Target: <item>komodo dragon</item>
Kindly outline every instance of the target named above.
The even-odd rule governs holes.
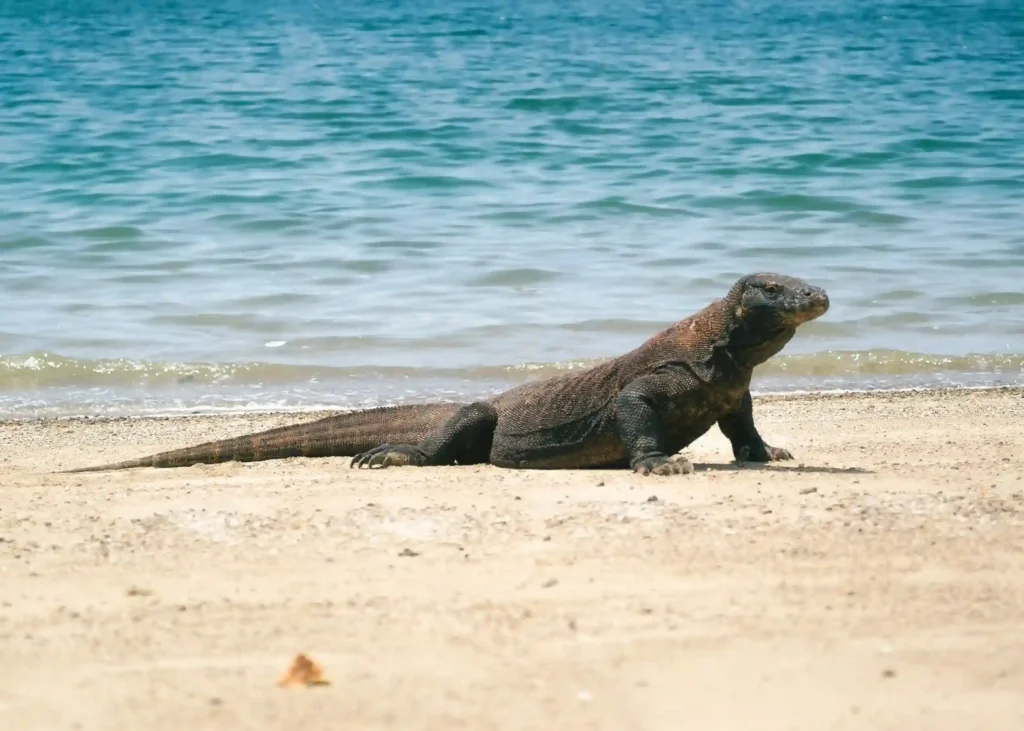
[[[466,404],[418,404],[374,408],[194,446],[109,465],[69,470],[75,472],[142,467],[176,467],[202,463],[267,460],[294,457],[353,456],[350,466],[365,467],[490,464],[501,467],[535,469],[628,468],[642,474],[672,475],[693,472],[690,462],[673,456],[718,424],[738,461],[763,462],[793,458],[787,450],[767,445],[755,427],[749,389],[753,368],[782,350],[801,324],[821,316],[830,308],[826,292],[797,278],[760,272],[740,278],[723,298],[659,333],[629,353],[584,370],[517,386],[488,399]]]

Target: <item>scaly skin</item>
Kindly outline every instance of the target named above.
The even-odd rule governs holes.
[[[500,467],[532,469],[629,468],[641,474],[683,474],[693,471],[689,462],[675,455],[717,424],[730,443],[736,460],[763,462],[793,458],[787,450],[766,445],[754,424],[749,386],[753,369],[780,351],[793,336],[798,326],[824,314],[830,305],[826,292],[801,280],[777,274],[761,273],[740,278],[724,297],[646,341],[633,351],[583,371],[521,385],[489,399],[468,404],[428,404],[383,408],[332,417],[110,465],[71,470],[75,472],[150,466],[172,467],[203,463],[264,460],[296,456],[352,456],[352,467],[418,466],[489,463]]]

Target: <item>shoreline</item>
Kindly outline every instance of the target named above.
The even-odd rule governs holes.
[[[792,450],[794,461],[735,466],[727,440],[715,428],[686,450],[696,472],[676,477],[639,476],[627,470],[512,470],[481,466],[353,470],[343,456],[58,475],[57,470],[127,458],[299,421],[294,413],[78,418],[0,422],[0,638],[8,656],[0,668],[0,725],[29,729],[110,729],[331,728],[339,717],[360,728],[452,728],[675,729],[681,717],[700,727],[779,730],[912,728],[1017,730],[1024,720],[1024,523],[1024,387],[755,397],[755,424],[768,443]],[[331,686],[286,691],[275,684],[299,651],[321,664]]]
[[[284,408],[217,410],[191,410],[176,412],[164,412],[158,411],[134,414],[74,414],[51,416],[11,416],[0,413],[0,426],[36,422],[47,423],[76,422],[115,422],[129,420],[164,420],[206,418],[211,419],[226,419],[250,416],[262,416],[266,417],[292,415],[307,417],[311,420],[329,416],[355,412],[375,407],[355,408],[328,408],[324,404],[307,408]],[[1024,384],[985,385],[846,389],[818,389],[760,392],[752,388],[752,395],[756,402],[772,403],[810,399],[817,400],[928,395],[939,397],[952,397],[960,393],[981,392],[1016,394],[1024,397]],[[456,402],[452,401],[424,401],[415,403],[431,403]]]
[[[358,410],[381,405],[481,399],[530,381],[558,375],[607,360],[603,358],[469,368],[441,368],[298,366],[268,363],[197,363],[182,365],[121,361],[60,361],[38,373],[31,369],[4,370],[4,356],[0,356],[0,422],[89,416],[132,417],[290,412],[304,414]],[[838,353],[826,350],[809,353],[779,354],[755,370],[753,387],[755,397],[836,393],[875,393],[961,389],[1024,387],[1024,355],[1007,352],[971,353],[954,356],[921,353],[853,352]],[[949,367],[945,363],[970,360],[973,366]],[[880,367],[872,360],[889,358],[895,361]],[[836,368],[836,357],[846,363]],[[293,371],[291,378],[278,371]]]

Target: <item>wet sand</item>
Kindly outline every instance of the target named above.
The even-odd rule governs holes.
[[[758,424],[769,444],[791,448],[797,460],[763,467],[737,467],[717,429],[685,452],[697,465],[693,475],[663,478],[620,472],[523,472],[481,467],[354,471],[343,458],[58,475],[51,471],[117,460],[320,416],[295,414],[149,419],[0,422],[0,726],[13,729],[354,728],[451,729],[1021,729],[1024,723],[1024,389],[759,398],[754,402]],[[323,666],[328,686],[284,690],[275,684],[297,652],[306,652]]]

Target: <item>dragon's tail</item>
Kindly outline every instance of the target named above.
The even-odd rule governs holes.
[[[462,404],[441,403],[383,407],[326,417],[312,422],[290,425],[116,463],[68,470],[64,473],[75,473],[147,467],[167,468],[234,461],[245,462],[298,457],[353,456],[384,443],[417,443],[456,413]]]

